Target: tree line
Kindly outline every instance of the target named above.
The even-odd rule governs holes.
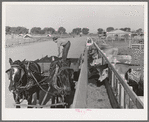
[[[131,31],[131,28],[127,27],[123,28],[119,28],[119,30],[126,31],[126,32],[130,32],[139,34],[143,32],[142,28],[140,28],[136,30]],[[102,34],[103,32],[109,32],[114,30],[118,30],[118,28],[111,27],[107,27],[106,30],[106,31],[104,29],[100,28],[97,29],[98,33],[98,34]]]
[[[63,27],[59,27],[58,30],[53,29],[55,28],[50,27],[46,27],[42,29],[39,27],[35,27],[31,28],[30,33],[28,28],[27,30],[27,28],[18,26],[19,27],[14,27],[6,26],[5,32],[7,33],[5,34],[29,34],[27,33],[34,34],[67,34],[66,29]],[[87,28],[76,28],[72,29],[72,32],[68,34],[74,34],[78,35],[82,34],[86,35],[89,34],[89,29]],[[103,28],[98,28],[97,31],[98,34],[102,34],[104,32],[109,32],[115,30],[117,30],[117,28],[111,27],[107,27],[106,30],[102,29]],[[127,27],[123,28],[120,28],[120,30],[124,31],[131,32],[131,28]],[[143,30],[140,28],[134,31],[132,32],[137,33],[141,33]]]
[[[46,27],[42,29],[39,27],[35,27],[31,28],[30,33],[28,28],[27,30],[27,28],[18,26],[19,27],[14,27],[6,26],[5,30],[6,34],[29,34],[27,33],[34,34],[67,34],[66,29],[63,27],[59,27],[58,30],[53,29],[55,28],[50,27]],[[82,28],[84,29],[79,28],[75,28],[75,30],[74,28],[70,34],[74,34],[78,35],[82,33],[83,34],[87,34],[89,33],[89,29],[87,28]]]

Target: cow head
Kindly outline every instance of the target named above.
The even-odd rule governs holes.
[[[127,81],[128,85],[133,87],[133,91],[138,95],[140,96],[144,96],[143,95],[144,86],[143,88],[144,84],[143,74],[142,73],[139,77],[138,75],[139,79],[139,81],[137,81],[132,78],[131,79],[132,75],[131,73],[134,71],[130,68],[125,74],[125,77]]]
[[[108,68],[107,68],[103,70],[98,80],[101,82],[103,82],[108,76]]]

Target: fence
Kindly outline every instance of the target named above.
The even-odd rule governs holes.
[[[109,84],[108,91],[107,89],[109,96],[110,100],[116,100],[115,102],[111,101],[115,104],[114,107],[116,108],[120,107],[121,108],[143,108],[144,105],[143,104],[139,97],[134,93],[124,80],[117,72],[113,66],[108,60],[106,56],[104,54],[100,49],[96,43],[94,43],[94,44],[98,50],[100,55],[101,55],[103,63],[102,61],[103,65],[105,62],[108,63],[109,68],[109,72],[108,77],[109,75],[109,81],[107,83]]]
[[[144,50],[144,44],[131,44],[131,48],[133,49],[137,49]]]
[[[79,78],[77,85],[77,86],[73,102],[72,107],[73,108],[86,108],[86,103],[87,91],[88,75],[88,71],[87,66],[88,68],[87,63],[87,48],[86,48],[83,54],[81,60],[82,58],[81,65],[82,63],[81,68],[81,70]]]
[[[140,43],[134,43],[132,39],[130,39],[129,42],[129,48],[137,49],[144,50],[144,44]]]

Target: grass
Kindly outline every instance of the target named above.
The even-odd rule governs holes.
[[[39,42],[43,41],[47,41],[51,39],[51,37],[35,37],[29,38],[17,37],[11,38],[10,36],[6,36],[6,38],[5,42],[6,48],[8,47],[12,47],[13,46],[25,44],[30,43]]]
[[[130,49],[129,46],[129,42],[127,41],[128,42],[122,41],[112,41],[114,42],[110,41],[106,41],[106,44],[111,47],[116,48],[118,48],[118,55],[130,55],[132,57],[132,61],[134,64],[138,64],[143,65],[144,63],[144,51],[142,51],[134,49]],[[94,36],[94,40],[101,49],[102,49],[103,45],[102,40],[98,38],[95,38]],[[105,47],[107,47],[106,45]]]
[[[130,55],[130,49],[128,48],[129,44],[129,42],[121,41],[115,41],[111,42],[113,41],[107,41],[109,42],[106,41],[107,44],[115,48],[118,48],[118,55]]]
[[[110,41],[105,41],[107,45],[114,48],[118,48],[118,55],[130,55],[131,54],[131,50],[128,48],[129,44],[128,42],[122,41],[112,41],[114,42]],[[102,44],[103,46],[102,40],[97,37],[94,37],[93,39],[97,44],[100,48]]]

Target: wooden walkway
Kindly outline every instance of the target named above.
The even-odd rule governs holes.
[[[70,38],[70,40],[71,44],[70,49],[68,53],[68,58],[79,58],[80,56],[83,52],[85,48],[86,37],[76,37],[74,38]]]

